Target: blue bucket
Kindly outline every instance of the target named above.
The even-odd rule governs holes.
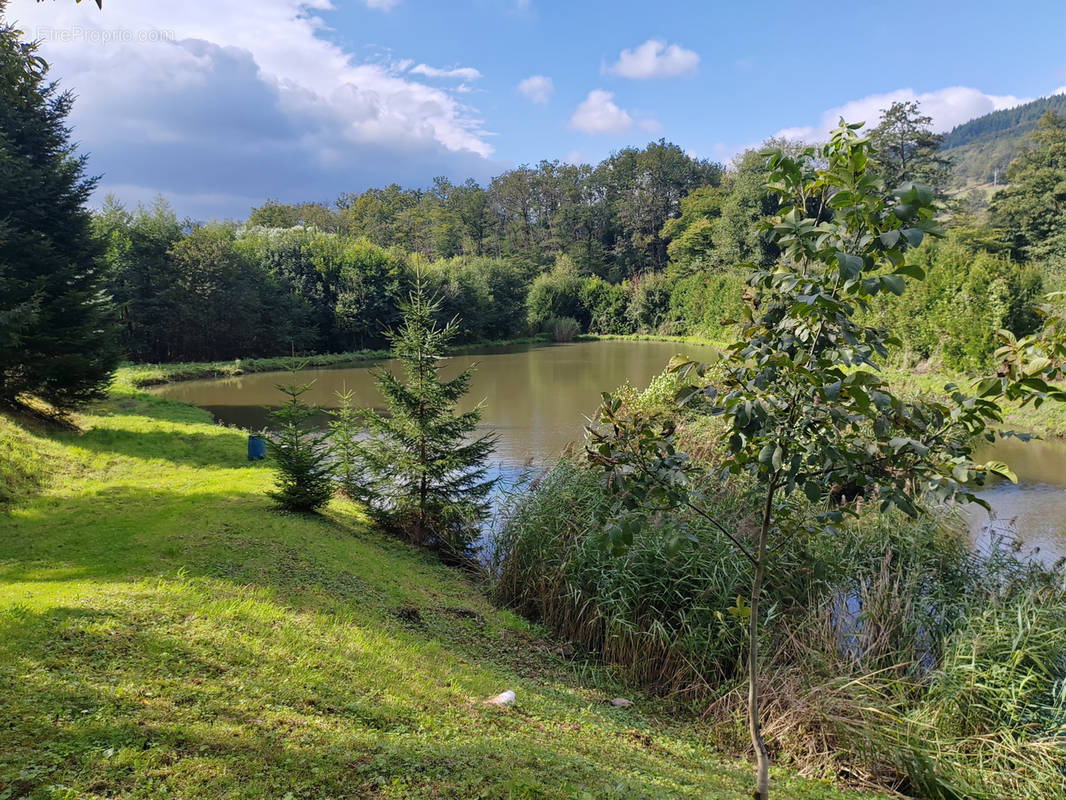
[[[248,460],[253,461],[261,460],[266,457],[267,447],[266,441],[260,436],[252,434],[248,438]]]

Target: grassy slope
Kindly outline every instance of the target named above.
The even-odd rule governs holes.
[[[322,517],[287,516],[269,510],[270,469],[246,462],[242,435],[215,425],[198,409],[119,390],[118,395],[77,419],[85,433],[17,434],[43,451],[52,471],[37,495],[0,520],[0,797],[334,798],[339,797],[424,798],[747,797],[748,767],[713,755],[694,724],[672,721],[649,700],[622,711],[603,702],[618,690],[597,666],[564,663],[526,622],[490,606],[475,585],[458,573],[367,528],[355,507],[336,501]],[[820,784],[780,776],[779,798],[841,798],[851,796]],[[519,695],[513,710],[486,707],[479,700],[509,687]],[[405,621],[398,609],[418,607],[423,623]],[[0,438],[16,436],[10,421],[0,416]]]

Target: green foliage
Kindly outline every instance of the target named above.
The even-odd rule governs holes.
[[[374,373],[387,405],[387,417],[368,409],[361,415],[369,436],[358,446],[364,472],[362,492],[375,519],[388,528],[405,534],[413,543],[438,550],[444,560],[460,563],[471,557],[476,548],[479,521],[488,513],[488,495],[496,481],[488,478],[486,462],[495,444],[494,434],[473,437],[481,417],[481,407],[459,414],[454,407],[469,390],[472,366],[448,381],[439,377],[439,362],[458,329],[454,321],[440,327],[436,320],[440,302],[430,299],[419,275],[399,330],[389,335],[393,355],[403,367],[404,380],[382,367]]]
[[[902,296],[890,298],[870,318],[893,331],[899,338],[906,362],[931,359],[950,369],[982,374],[993,367],[998,331],[1005,329],[1019,335],[1031,334],[1040,324],[1037,308],[1044,289],[1040,270],[1022,265],[1004,255],[995,255],[969,244],[953,230],[947,240],[926,242],[912,252],[907,263],[922,270],[926,280],[911,285]]]
[[[1046,261],[1060,268],[1066,264],[1066,120],[1050,111],[1041,118],[1037,127],[1028,137],[1023,148],[1012,162],[1008,171],[1009,185],[994,195],[991,212],[994,223],[1006,231],[1016,253],[1023,258]]]
[[[556,261],[554,268],[549,272],[538,275],[531,285],[526,303],[528,324],[532,330],[542,330],[549,320],[560,317],[571,317],[577,319],[586,329],[590,318],[581,304],[580,292],[582,283],[573,260],[566,256],[560,256]]]
[[[740,319],[743,306],[743,300],[747,287],[743,276],[732,271],[717,273],[700,271],[676,281],[671,288],[668,324],[673,334],[702,336],[713,340],[723,337],[723,326]]]
[[[364,490],[362,480],[362,464],[360,454],[359,434],[361,425],[359,413],[353,405],[353,391],[337,392],[338,408],[331,414],[329,442],[335,459],[333,467],[339,490],[349,498],[357,500],[364,498]]]
[[[527,326],[524,312],[529,285],[528,273],[516,262],[482,257],[457,257],[435,261],[423,270],[423,275],[431,292],[440,299],[439,320],[442,324],[459,316],[463,321],[456,337],[457,342],[512,339],[526,334]]]
[[[666,320],[670,305],[671,298],[669,280],[664,273],[647,273],[634,278],[631,284],[629,305],[627,309],[627,316],[633,328],[640,331],[657,332]]]
[[[969,397],[949,385],[950,402],[900,400],[876,371],[892,340],[886,331],[856,322],[855,313],[868,310],[881,292],[902,295],[909,279],[922,279],[923,271],[905,262],[905,252],[929,234],[939,235],[931,188],[909,183],[887,197],[876,175],[870,143],[855,132],[861,126],[840,124],[824,147],[791,157],[779,150],[769,151],[770,190],[779,196],[784,207],[769,229],[783,256],[776,270],[754,270],[748,281],[755,295],[743,318],[737,338],[722,354],[711,385],[697,384],[680,395],[725,422],[725,450],[713,471],[722,478],[742,475],[755,486],[758,512],[751,536],[727,529],[709,508],[703,482],[693,479],[693,461],[677,448],[675,419],[625,409],[619,398],[605,395],[596,429],[590,431],[589,456],[604,468],[617,498],[618,520],[607,528],[607,539],[616,550],[632,546],[636,521],[652,509],[686,506],[713,523],[753,567],[750,602],[744,613],[748,622],[748,720],[757,763],[757,799],[767,799],[769,758],[761,731],[758,670],[763,580],[780,581],[786,573],[771,557],[786,543],[823,527],[832,531],[860,495],[876,500],[883,512],[895,508],[915,517],[926,498],[978,500],[964,485],[983,482],[992,472],[1011,476],[1003,464],[974,465],[969,458],[972,438],[1002,416],[993,400]],[[679,372],[703,374],[704,366],[679,362]]]
[[[577,321],[571,317],[562,317],[549,320],[546,326],[551,333],[553,341],[560,343],[571,342],[579,335],[581,330],[580,325]]]
[[[765,162],[757,150],[748,150],[738,156],[719,186],[701,187],[682,199],[680,216],[666,222],[661,232],[662,237],[669,242],[670,268],[672,275],[684,277],[699,269],[730,270],[738,263],[754,263],[767,267],[777,256],[776,246],[760,231],[759,224],[776,212],[778,205],[776,198],[764,191],[768,173]],[[795,145],[771,140],[766,144],[794,150]]]
[[[897,187],[909,182],[929,185],[940,198],[944,196],[952,166],[951,161],[941,153],[943,137],[931,131],[932,118],[921,113],[917,101],[904,102],[894,102],[884,110],[878,124],[869,131],[869,139],[877,154],[877,171],[887,187]]]
[[[588,329],[589,333],[621,335],[635,332],[631,321],[627,314],[631,285],[627,283],[619,284],[611,284],[596,275],[581,281],[579,292],[579,304],[588,316]]]
[[[119,353],[112,308],[104,296],[99,247],[92,236],[91,218],[85,206],[96,182],[85,177],[85,156],[75,156],[66,121],[74,98],[47,81],[47,66],[37,54],[37,47],[0,17],[0,211],[0,403],[11,404],[22,394],[33,394],[59,407],[69,408],[100,394],[117,364]]]
[[[1040,798],[1062,783],[1063,657],[1061,575],[1022,563],[1005,547],[976,556],[950,516],[919,518],[867,513],[839,533],[824,527],[801,539],[782,541],[773,556],[779,579],[766,586],[767,615],[762,683],[765,696],[764,724],[774,750],[811,773],[863,774],[864,781],[923,797]],[[712,738],[735,746],[735,722],[743,701],[747,602],[741,599],[751,580],[751,564],[736,558],[734,545],[708,518],[683,506],[643,519],[622,559],[602,547],[602,529],[612,521],[613,500],[609,488],[586,466],[564,458],[538,479],[531,491],[514,499],[495,544],[498,600],[607,659],[627,681],[654,693],[685,700],[713,725]],[[714,520],[728,526],[751,524],[752,498],[736,480],[716,487],[709,507]],[[670,374],[625,402],[648,412],[671,405]]]
[[[327,431],[320,430],[311,420],[318,410],[304,403],[300,396],[310,389],[310,384],[297,384],[294,379],[303,365],[294,365],[292,369],[294,383],[276,387],[287,397],[284,405],[270,414],[276,431],[270,436],[273,458],[278,470],[276,489],[269,494],[281,508],[288,511],[309,512],[317,510],[328,503],[334,492],[335,468]]]

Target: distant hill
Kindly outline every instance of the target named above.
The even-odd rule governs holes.
[[[995,111],[957,126],[945,135],[942,150],[954,160],[953,179],[957,187],[989,185],[995,180],[1000,184],[1004,183],[1007,166],[1017,153],[1027,134],[1035,128],[1039,120],[1049,109],[1066,117],[1066,95],[1062,94],[1039,99],[1013,108]]]

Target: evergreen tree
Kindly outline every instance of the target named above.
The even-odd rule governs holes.
[[[293,365],[293,384],[276,386],[287,398],[285,404],[270,415],[278,427],[272,438],[274,457],[278,467],[277,489],[269,495],[285,510],[307,512],[316,510],[328,503],[334,492],[334,468],[328,432],[307,423],[318,408],[306,405],[300,397],[311,388],[311,384],[297,384],[296,375],[302,365]]]
[[[338,410],[332,413],[333,418],[330,423],[330,437],[335,457],[335,470],[340,491],[345,495],[353,499],[366,499],[363,489],[363,479],[361,465],[359,433],[359,412],[353,406],[353,390],[336,393],[339,405]]]
[[[1060,268],[1066,264],[1066,119],[1048,110],[1028,139],[1026,145],[1008,168],[1008,185],[994,196],[991,211],[994,224],[1005,229],[1016,254],[1025,259],[1044,260]]]
[[[951,160],[941,154],[943,136],[934,133],[931,128],[932,118],[921,113],[918,102],[894,102],[889,108],[884,110],[879,124],[869,132],[869,138],[878,156],[878,171],[887,188],[891,190],[909,182],[925,184],[933,188],[937,195],[942,197],[951,173]]]
[[[22,393],[34,394],[64,409],[99,394],[118,361],[117,334],[110,305],[102,293],[101,254],[92,234],[90,213],[84,208],[95,182],[85,177],[85,156],[76,156],[65,123],[73,98],[46,81],[47,67],[33,44],[20,41],[20,32],[0,20],[0,183],[0,402],[12,403]],[[0,15],[6,4],[0,0]]]
[[[434,319],[440,303],[428,297],[420,274],[410,300],[404,307],[404,319],[400,330],[389,334],[393,356],[401,362],[405,381],[383,368],[375,370],[376,382],[387,403],[387,416],[368,409],[362,415],[369,432],[360,453],[365,470],[365,495],[373,517],[386,527],[403,533],[414,543],[438,550],[446,561],[460,562],[474,554],[478,523],[488,513],[488,495],[496,480],[487,478],[487,460],[497,440],[492,434],[471,438],[482,415],[480,404],[469,412],[457,413],[456,404],[469,390],[473,366],[447,382],[439,377],[439,360],[459,329],[455,318],[442,328]]]

